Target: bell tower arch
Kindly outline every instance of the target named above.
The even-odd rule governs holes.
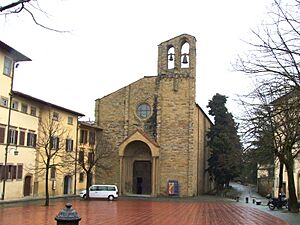
[[[187,34],[183,34],[178,36],[167,41],[161,43],[158,47],[158,76],[166,76],[170,77],[171,76],[182,75],[196,78],[195,77],[196,73],[196,38]],[[174,67],[169,65],[174,64]]]

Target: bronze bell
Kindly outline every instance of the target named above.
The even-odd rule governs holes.
[[[187,64],[188,62],[187,58],[187,54],[185,53],[183,54],[183,58],[182,62],[183,64]]]
[[[169,61],[173,61],[173,53],[170,53],[169,56]]]

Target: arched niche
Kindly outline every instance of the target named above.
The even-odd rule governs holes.
[[[190,47],[189,43],[187,41],[183,41],[181,47],[181,68],[189,68],[190,66],[190,59],[189,55]]]
[[[166,67],[169,69],[173,69],[175,66],[175,50],[174,46],[170,45],[168,48],[167,57],[168,66]]]

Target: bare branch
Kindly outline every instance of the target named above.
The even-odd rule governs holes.
[[[9,13],[17,13],[21,11],[24,7],[24,3],[28,3],[32,0],[18,0],[18,1],[11,3],[7,5],[1,7],[0,5],[0,12],[2,12],[9,9],[15,8],[16,6],[20,6],[20,5],[22,6],[18,9],[12,11]]]
[[[55,29],[45,26],[38,22],[31,11],[26,8],[23,9],[28,12],[33,20],[35,24],[43,28],[48,30],[57,32],[62,33],[69,33],[69,31],[64,31]]]
[[[11,14],[15,14],[20,13],[24,11],[29,14],[34,23],[39,26],[47,30],[62,33],[69,33],[70,31],[54,29],[39,22],[37,18],[37,14],[40,13],[47,16],[47,13],[43,10],[41,8],[37,0],[31,1],[33,0],[19,0],[17,1],[4,6],[0,7],[0,15],[4,15],[7,16]]]

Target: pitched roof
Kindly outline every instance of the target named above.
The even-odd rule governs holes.
[[[21,92],[16,91],[12,91],[13,96],[16,96],[31,100],[39,103],[45,105],[55,108],[59,109],[60,110],[74,114],[78,116],[86,116],[83,114],[69,109],[50,103],[45,101],[31,96],[23,93]]]
[[[89,128],[93,128],[101,130],[103,130],[103,129],[96,125],[95,121],[79,121],[79,126],[88,127]]]
[[[192,38],[196,40],[197,39],[193,36],[185,33],[180,35],[179,35],[170,39],[159,44],[160,45],[161,45],[175,39],[183,37]]]
[[[122,87],[123,88],[119,88],[118,90],[111,92],[111,93],[104,96],[96,99],[95,101],[100,100],[114,94],[115,93],[116,93],[121,90],[140,81],[144,79],[156,78],[158,76],[145,76],[127,85]]]
[[[292,90],[276,99],[271,102],[270,104],[277,104],[281,102],[282,101],[290,99],[295,97],[299,98],[300,94],[300,92],[299,88],[295,87],[293,88],[292,89]]]
[[[195,103],[197,108],[200,110],[210,123],[213,125],[213,122],[211,120],[201,107],[196,103]]]
[[[0,49],[4,50],[8,55],[9,56],[14,60],[17,62],[20,61],[31,61],[31,59],[24,55],[8,45],[1,41],[0,42]]]
[[[123,142],[124,142],[129,139],[136,133],[138,132],[139,133],[146,139],[155,146],[158,147],[159,147],[159,144],[152,138],[146,133],[141,129],[137,128],[134,132],[131,133],[128,137],[123,140]]]

